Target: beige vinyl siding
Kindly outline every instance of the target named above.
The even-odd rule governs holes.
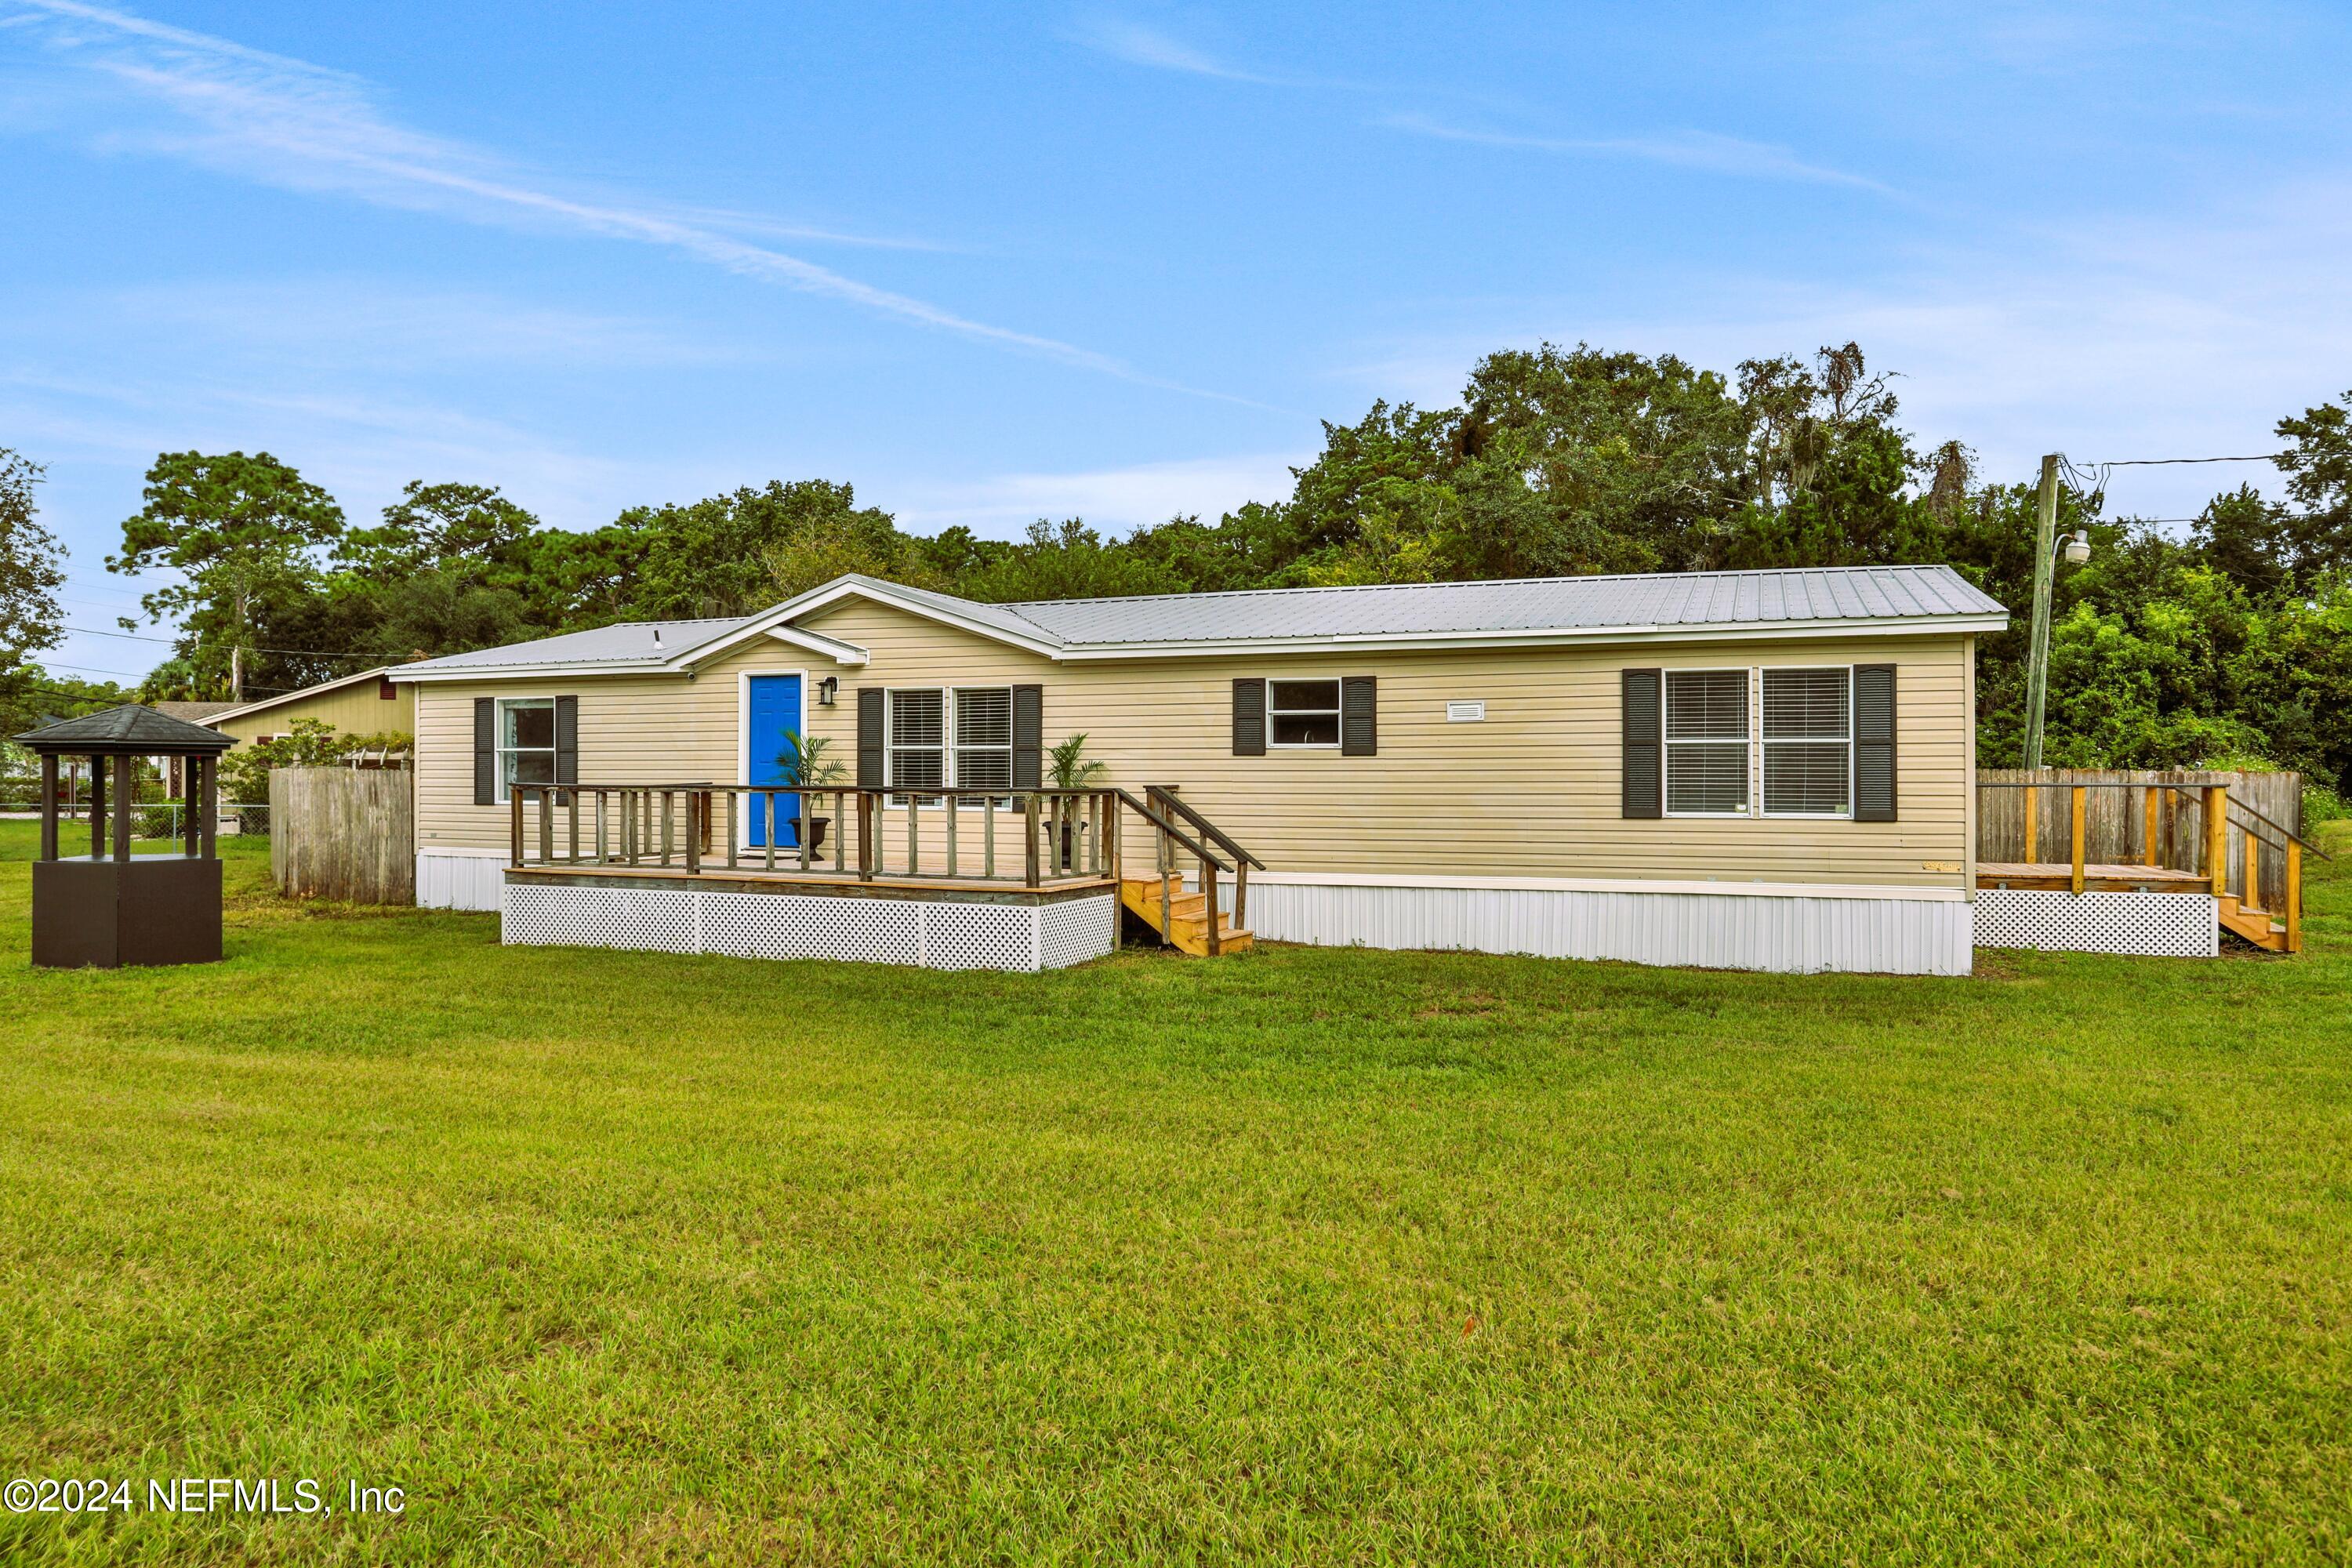
[[[331,726],[338,733],[362,736],[394,731],[414,733],[415,713],[413,685],[396,683],[393,700],[382,699],[377,682],[372,679],[313,696],[296,695],[271,707],[210,726],[243,743],[261,735],[289,733],[297,719],[316,719]]]
[[[1953,635],[1612,647],[1168,658],[1062,664],[866,601],[846,600],[803,624],[871,650],[869,666],[842,668],[762,638],[688,679],[677,677],[576,678],[420,686],[419,847],[503,847],[505,810],[472,806],[472,700],[476,695],[579,697],[582,781],[739,780],[739,675],[750,669],[839,676],[841,700],[829,710],[810,702],[812,733],[829,737],[846,773],[855,767],[856,692],[860,686],[1043,685],[1046,743],[1083,730],[1112,784],[1170,784],[1280,873],[1801,882],[1966,888],[1972,772],[1969,638]],[[1897,666],[1897,823],[1763,818],[1625,820],[1619,815],[1619,671],[1628,667],[1703,668],[1895,662]],[[1231,755],[1231,681],[1237,677],[1332,678],[1370,674],[1379,680],[1379,755],[1344,758],[1335,750]],[[1447,700],[1485,701],[1484,723],[1447,723]],[[894,862],[903,843],[895,810],[888,828]]]

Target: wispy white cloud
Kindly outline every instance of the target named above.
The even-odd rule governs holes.
[[[1381,123],[1409,133],[1456,142],[1579,158],[1625,158],[1735,176],[1848,186],[1893,195],[1883,182],[1806,161],[1786,147],[1693,130],[1638,137],[1561,138],[1521,134],[1453,125],[1421,114],[1401,113],[1384,116]]]
[[[1238,68],[1158,28],[1129,19],[1097,14],[1080,18],[1072,27],[1072,37],[1086,47],[1129,64],[1235,82],[1268,86],[1293,85],[1289,79]]]
[[[1448,325],[1402,334],[1362,354],[1339,379],[1356,395],[1446,405],[1459,399],[1470,365],[1486,352],[1547,340],[1678,355],[1725,371],[1745,357],[1810,353],[1819,345],[1860,341],[1874,366],[1898,372],[1904,424],[1931,443],[1956,437],[1977,448],[1994,477],[2029,479],[2042,452],[2063,451],[2077,461],[2268,452],[2279,416],[2344,393],[2352,381],[2352,318],[2342,307],[2342,257],[2352,243],[2352,185],[2339,181],[2280,186],[2217,208],[2084,220],[2063,228],[2004,230],[1999,246],[1948,246],[1918,252],[1906,266],[1864,284],[1689,269],[1660,275],[1640,299],[1528,300],[1454,307]],[[2120,470],[2109,492],[2110,509],[2158,517],[2191,516],[2217,487],[2276,481],[2275,472],[2257,464],[2242,468],[2154,468]]]
[[[44,25],[0,35],[37,39],[55,60],[79,66],[167,113],[163,121],[114,127],[106,140],[113,146],[170,155],[275,184],[482,222],[535,226],[632,241],[666,248],[730,271],[963,337],[1162,389],[1215,396],[1139,372],[1118,359],[1048,337],[985,322],[909,296],[873,286],[784,251],[736,237],[747,226],[740,216],[698,218],[650,203],[570,195],[470,147],[394,124],[376,110],[362,81],[344,73],[79,0],[16,0]]]

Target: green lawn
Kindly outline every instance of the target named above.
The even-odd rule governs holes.
[[[0,1560],[21,1561],[735,1561],[2345,1562],[2352,1525],[2352,876],[2316,884],[2305,956],[2201,963],[2000,955],[1974,980],[1762,977],[1482,957],[1276,948],[1211,963],[1138,952],[1044,978],[498,947],[491,918],[282,906],[248,847],[231,845],[230,961],[183,971],[36,973],[26,968],[29,826],[0,824],[0,1450],[10,1476],[307,1478],[404,1488],[402,1517],[0,1517]]]

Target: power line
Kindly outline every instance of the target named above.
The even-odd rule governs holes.
[[[365,660],[382,658],[380,654],[285,648],[254,646],[248,651],[278,654],[303,658]],[[136,634],[64,625],[62,630],[79,634],[159,644],[177,647],[179,639],[146,637]]]
[[[2128,466],[2155,466],[2242,462],[2275,462],[2293,457],[2291,452],[2242,457],[2184,458],[2152,459],[2111,460],[2089,466],[2100,469]]]

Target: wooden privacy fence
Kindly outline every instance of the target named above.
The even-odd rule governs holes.
[[[2292,834],[2302,834],[2302,776],[2295,773],[2057,769],[1979,769],[1977,781],[1986,786],[1978,790],[1978,857],[1980,861],[2065,864],[2073,858],[2073,786],[2131,786],[2087,788],[2083,795],[2084,859],[2095,863],[2154,866],[2210,874],[2203,791],[2213,784],[2226,787],[2230,798]],[[2286,899],[2287,860],[2272,834],[2257,847],[2256,885],[2261,896],[2247,900],[2266,909],[2283,909]],[[2247,842],[2262,831],[2227,833],[2225,886],[2243,889]]]
[[[333,767],[278,768],[269,774],[272,879],[281,894],[363,903],[406,904],[415,900],[413,773],[405,769]]]

